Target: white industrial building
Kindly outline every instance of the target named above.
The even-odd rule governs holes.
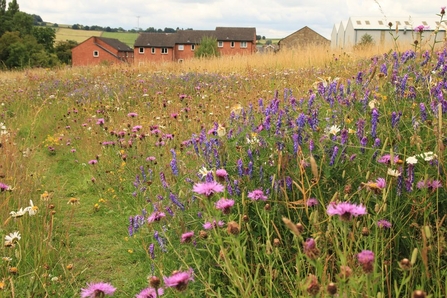
[[[334,25],[331,36],[331,48],[351,48],[359,43],[363,35],[367,34],[372,37],[374,44],[379,45],[394,45],[394,40],[397,36],[396,42],[400,45],[412,45],[416,39],[420,43],[420,33],[415,32],[415,28],[421,25],[426,28],[422,34],[422,45],[432,45],[434,40],[434,33],[437,32],[436,41],[444,41],[446,34],[446,29],[445,24],[441,24],[438,17],[383,17],[350,17],[347,22],[342,22],[338,25]],[[388,23],[392,23],[391,29]]]

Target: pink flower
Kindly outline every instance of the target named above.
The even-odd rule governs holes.
[[[96,123],[96,124],[101,125],[102,125],[106,122],[105,121],[103,118],[99,118]]]
[[[194,280],[193,277],[193,271],[191,267],[188,271],[182,272],[177,272],[173,273],[170,277],[163,277],[165,285],[165,286],[169,287],[173,287],[179,291],[181,291],[185,290],[189,282]]]
[[[192,239],[192,238],[194,235],[194,231],[189,231],[191,232],[187,232],[183,234],[182,233],[181,239],[181,243],[189,243]]]
[[[134,112],[131,112],[126,115],[129,117],[133,117],[131,118],[136,117],[138,116],[138,114]]]
[[[309,198],[307,201],[307,206],[310,207],[318,205],[318,200],[315,198]]]
[[[5,191],[10,190],[10,186],[9,186],[5,184],[0,182],[0,192],[3,191]]]
[[[150,223],[157,221],[160,221],[164,216],[165,218],[165,213],[157,211],[155,212],[154,212],[149,216],[147,220],[149,224]]]
[[[136,132],[142,129],[142,126],[141,125],[137,125],[132,128],[132,132]]]
[[[110,283],[99,282],[101,283],[95,283],[87,284],[87,288],[85,288],[81,289],[81,297],[83,298],[87,298],[104,297],[104,295],[107,295],[112,296],[116,290],[115,286],[114,288]]]
[[[203,224],[203,228],[206,230],[208,230],[212,229],[216,227],[222,227],[226,224],[222,221],[215,222],[217,221],[215,220],[213,220],[213,223],[209,222],[205,222],[207,223]]]
[[[98,163],[98,162],[95,158],[94,160],[90,160],[88,163],[92,165],[94,165]]]
[[[164,294],[164,292],[163,288],[158,288],[157,290],[153,288],[145,288],[147,289],[143,289],[140,293],[135,296],[135,298],[155,298]],[[158,295],[157,297],[157,293],[158,291]]]
[[[382,219],[380,220],[378,220],[377,225],[378,227],[383,229],[387,229],[391,228],[392,225],[391,224],[389,221]]]
[[[258,201],[256,200],[261,200],[265,201],[267,200],[267,196],[265,196],[262,190],[258,189],[251,192],[249,192],[247,197],[253,200]]]
[[[224,169],[218,169],[217,171],[216,169],[216,173],[215,171],[217,177],[220,178],[224,178],[228,176],[228,174],[226,170]]]
[[[223,198],[222,198],[215,203],[216,209],[222,210],[221,211],[225,214],[229,214],[231,210],[231,208],[234,204],[234,200]]]
[[[201,183],[196,183],[193,187],[193,191],[199,194],[202,194],[208,197],[209,197],[215,193],[223,192],[224,190],[224,186],[214,181],[209,182]]]
[[[390,163],[391,159],[391,155],[389,154],[385,154],[387,155],[384,155],[377,160],[380,163],[386,163],[386,164]],[[399,161],[399,157],[400,156],[396,155],[394,157],[394,163],[397,163]]]
[[[362,267],[364,272],[367,273],[369,273],[373,271],[373,265],[374,259],[375,257],[373,252],[369,250],[364,250],[358,254],[357,257],[358,261]]]
[[[339,215],[339,217],[343,220],[347,221],[351,219],[360,215],[364,215],[367,214],[366,209],[367,208],[362,205],[358,205],[352,204],[348,202],[344,202],[338,203],[332,202],[328,205],[327,210],[327,214],[331,216],[335,215]]]

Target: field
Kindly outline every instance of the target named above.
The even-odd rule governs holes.
[[[58,41],[73,40],[79,43],[83,42],[84,41],[92,36],[102,36],[103,32],[101,31],[80,30],[76,30],[68,28],[58,28],[56,32],[56,39],[54,40]]]
[[[447,50],[442,47],[422,49],[409,45],[407,51],[395,52],[393,48],[366,48],[348,53],[318,48],[272,54],[201,59],[137,67],[121,65],[0,73],[0,153],[2,157],[0,177],[1,230],[5,245],[1,248],[0,297],[100,297],[111,294],[118,297],[314,297],[447,297],[447,272],[445,215],[447,207],[445,168],[446,124],[443,118],[447,112],[446,91]]]

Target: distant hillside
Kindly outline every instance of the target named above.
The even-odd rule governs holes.
[[[86,40],[92,36],[98,36],[110,38],[115,38],[128,45],[133,48],[134,43],[138,36],[138,33],[126,32],[111,32],[99,31],[85,30],[66,28],[69,27],[64,25],[60,25],[56,28],[56,41],[73,40],[80,43]]]

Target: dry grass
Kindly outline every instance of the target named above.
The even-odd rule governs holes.
[[[56,33],[56,41],[74,40],[75,41],[79,43],[84,41],[92,36],[102,36],[102,31],[79,30],[75,30],[68,28],[59,28]]]

